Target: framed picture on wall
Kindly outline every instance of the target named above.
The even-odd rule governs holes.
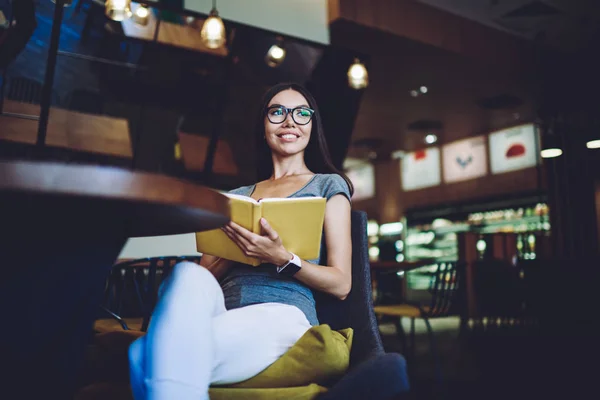
[[[443,179],[445,183],[459,182],[484,176],[488,173],[487,162],[486,141],[484,135],[453,142],[443,146],[442,151]]]
[[[519,170],[536,166],[539,159],[536,143],[537,131],[535,124],[526,124],[495,132],[489,135],[489,146],[491,173],[496,174]]]
[[[438,185],[441,183],[440,162],[440,151],[438,147],[433,147],[409,153],[402,158],[401,171],[402,187],[404,191],[410,191]]]
[[[355,201],[369,199],[375,197],[375,172],[373,164],[367,161],[349,158],[344,163],[344,170],[354,186],[354,193],[351,200]]]

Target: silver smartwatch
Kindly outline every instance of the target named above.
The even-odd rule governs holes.
[[[301,260],[296,254],[292,253],[293,258],[286,263],[281,266],[277,267],[277,273],[283,275],[288,276],[292,276],[296,274],[301,268]]]

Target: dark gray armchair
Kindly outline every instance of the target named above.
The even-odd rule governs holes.
[[[342,301],[328,295],[315,293],[319,322],[330,325],[335,330],[351,327],[354,331],[352,350],[350,360],[350,369],[346,375],[332,386],[328,392],[321,395],[318,399],[328,400],[371,399],[375,400],[394,399],[401,399],[409,389],[408,377],[405,359],[398,353],[385,353],[381,340],[377,323],[373,310],[370,268],[368,257],[367,224],[366,214],[362,212],[352,211],[352,289],[347,298]],[[145,308],[146,312],[144,320],[148,319],[155,302]],[[152,277],[157,273],[154,269],[147,276]],[[148,264],[156,269],[158,262]],[[326,254],[322,254],[322,259],[326,260]],[[165,276],[169,272],[163,271]]]
[[[354,332],[350,371],[324,395],[318,398],[325,400],[336,399],[393,399],[400,398],[410,389],[405,359],[398,353],[385,353],[382,343],[376,318],[373,310],[370,268],[368,254],[367,217],[365,212],[352,211],[352,288],[348,297],[342,301],[323,294],[317,294],[317,310],[320,323],[328,324],[334,329],[353,328]],[[322,260],[326,260],[326,254],[322,254]]]

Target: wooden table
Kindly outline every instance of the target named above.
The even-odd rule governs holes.
[[[156,41],[160,43],[172,46],[184,48],[190,50],[207,53],[222,57],[226,57],[228,53],[227,48],[211,49],[205,46],[201,39],[200,34],[201,28],[204,21],[196,18],[192,25],[182,25],[161,20]],[[157,23],[157,19],[151,9],[148,16],[148,24],[143,26],[135,22],[133,17],[121,22],[125,36],[148,41],[154,40]],[[139,5],[137,4],[132,4],[132,10],[134,13]]]
[[[227,198],[216,191],[165,176],[130,171],[117,168],[47,163],[5,161],[0,163],[0,256],[2,268],[0,283],[0,303],[2,307],[2,327],[0,331],[0,361],[2,392],[5,398],[71,398],[75,382],[100,304],[106,279],[128,237],[150,236],[201,231],[217,228],[228,222],[229,208]]]
[[[50,111],[45,145],[85,152],[96,153],[119,157],[132,158],[132,148],[127,119],[83,113],[52,107]],[[36,144],[39,120],[21,118],[9,115],[0,114],[0,140],[32,144]],[[39,117],[41,106],[4,99],[4,112]]]

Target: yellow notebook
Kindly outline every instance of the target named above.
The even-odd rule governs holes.
[[[278,233],[282,240],[285,249],[306,260],[315,259],[319,257],[320,248],[324,219],[326,199],[321,197],[287,198],[274,198],[257,201],[249,197],[232,194],[224,194],[229,197],[231,220],[241,226],[257,234],[261,234],[260,219],[265,218],[273,229]],[[220,229],[196,233],[197,251],[255,266],[260,264],[259,260],[245,256],[240,248]]]

